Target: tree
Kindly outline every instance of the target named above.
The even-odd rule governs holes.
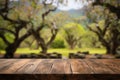
[[[79,42],[82,37],[82,36],[85,32],[83,27],[79,24],[75,23],[69,23],[65,25],[64,26],[65,36],[65,40],[68,44],[70,48],[70,49],[74,49],[75,47]]]
[[[55,38],[57,34],[58,30],[59,29],[55,28],[52,28],[51,31],[52,36],[51,37],[48,42],[45,42],[45,40],[42,36],[41,38],[41,34],[39,33],[42,29],[41,30],[36,32],[33,30],[32,29],[32,33],[38,43],[38,44],[41,48],[42,49],[41,53],[47,53],[47,50],[48,48]],[[54,27],[55,25],[53,22],[52,25]],[[45,28],[45,25],[41,25],[44,26]]]
[[[50,0],[49,4],[47,1],[48,0],[44,0],[42,1],[43,11],[45,11],[41,13],[41,22],[40,26],[37,26],[37,29],[39,30],[36,30],[34,29],[35,25],[33,22],[32,27],[33,25],[32,33],[38,44],[41,48],[42,49],[41,53],[47,53],[47,51],[50,46],[55,39],[59,29],[59,27],[63,26],[61,25],[65,23],[65,21],[64,21],[66,17],[64,17],[63,13],[51,13],[55,11],[56,11],[56,10],[58,6],[60,2],[61,4],[60,0],[57,1],[57,2],[53,0]],[[52,5],[54,2],[57,6]],[[34,22],[36,22],[35,20]]]
[[[1,3],[0,6],[2,6],[0,10],[0,14],[3,20],[10,22],[11,28],[7,29],[8,25],[4,27],[1,27],[0,30],[2,34],[0,34],[1,39],[4,41],[7,46],[6,49],[6,53],[4,57],[8,57],[12,58],[15,52],[19,46],[25,39],[31,35],[33,35],[36,40],[38,44],[41,48],[42,49],[42,53],[46,53],[48,48],[55,38],[57,34],[58,30],[55,20],[51,21],[47,21],[46,18],[49,14],[57,9],[57,5],[56,7],[52,5],[53,3],[53,2],[57,4],[54,0],[49,1],[49,2],[46,0],[41,1],[37,0],[32,0],[34,1],[28,0],[20,0],[16,1],[8,0],[4,0],[6,1],[2,1],[2,5]],[[50,29],[51,35],[50,39],[46,42],[42,36],[41,33],[42,35],[41,31],[47,26]],[[5,34],[8,33],[9,31],[9,34],[13,35],[13,41],[11,42],[9,42],[8,38],[7,40]],[[24,34],[21,35],[21,33],[24,29],[25,30]]]
[[[37,25],[37,31],[35,28],[35,23],[34,22],[37,22],[34,20],[33,19],[34,23],[33,21],[32,24],[32,34],[36,40],[38,44],[41,48],[42,49],[41,53],[47,53],[47,50],[51,44],[54,40],[57,34],[58,30],[58,28],[55,21],[51,21],[47,20],[46,19],[49,14],[57,9],[58,8],[52,5],[53,1],[50,1],[48,4],[47,0],[43,0],[41,5],[43,6],[43,11],[45,12],[42,12],[41,17],[41,23],[38,27]],[[42,32],[45,30],[48,29],[50,30],[50,33],[48,33],[52,35],[50,37],[49,40],[46,40],[45,37],[42,36]]]
[[[14,54],[17,49],[21,43],[23,41],[28,37],[32,34],[31,33],[26,31],[23,35],[20,35],[20,31],[27,27],[28,23],[29,25],[29,20],[28,20],[21,18],[22,17],[20,16],[25,14],[21,14],[18,12],[16,11],[20,9],[18,8],[22,6],[20,5],[15,5],[20,2],[15,3],[10,0],[5,0],[3,1],[2,2],[0,10],[0,16],[4,21],[5,23],[2,25],[0,27],[0,37],[4,42],[7,46],[5,50],[6,52],[7,53],[3,56],[6,58],[13,58],[14,56]],[[6,34],[8,34],[13,36],[13,41],[9,41],[9,38],[8,40]],[[5,24],[9,24],[7,25],[3,25]],[[14,3],[13,4],[13,5],[10,4]],[[13,15],[15,16],[12,16]]]
[[[98,5],[103,6],[107,8],[113,13],[115,13],[119,20],[120,18],[120,14],[119,16],[120,10],[120,0],[95,0],[95,3],[94,1],[93,6]]]
[[[108,11],[110,10],[99,6],[94,6],[94,9],[93,9],[88,17],[93,21],[94,25],[92,26],[88,25],[88,27],[92,32],[96,33],[99,39],[99,40],[106,49],[108,51],[105,53],[110,54],[116,54],[116,49],[119,47],[120,43],[120,24],[119,20],[120,21],[117,17],[119,17],[115,14]],[[95,15],[92,15],[93,14]]]

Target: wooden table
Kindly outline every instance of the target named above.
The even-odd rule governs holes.
[[[2,75],[2,76],[0,76],[1,79],[0,80],[2,80],[3,75],[23,75],[23,74],[26,75],[38,75],[42,74],[49,75],[47,74],[69,75],[85,75],[85,74],[87,75],[104,74],[105,76],[105,74],[109,75],[114,75],[116,76],[117,74],[117,78],[115,77],[116,80],[119,79],[117,80],[120,80],[120,78],[118,79],[118,76],[120,73],[120,60],[118,59],[0,59],[0,75]],[[3,80],[7,80],[8,79],[3,79]],[[51,79],[54,80],[56,79]],[[95,79],[90,79],[93,80]],[[114,76],[110,76],[112,77]],[[12,80],[14,80],[13,78]],[[82,78],[81,80],[83,80]],[[87,80],[86,78],[85,80]],[[89,78],[88,80],[90,80]],[[98,78],[97,80],[99,80]],[[110,80],[112,80],[111,78]]]

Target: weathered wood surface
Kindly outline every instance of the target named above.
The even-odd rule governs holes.
[[[120,60],[116,59],[0,59],[0,74],[120,74]]]

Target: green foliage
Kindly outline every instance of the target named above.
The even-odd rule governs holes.
[[[70,22],[72,23],[69,23],[65,25],[63,26],[65,27],[63,27],[65,31],[67,31],[71,34],[75,34],[76,37],[81,36],[85,33],[84,27],[81,25],[76,23]]]
[[[100,48],[101,46],[101,45],[96,34],[88,30],[87,29],[86,33],[85,33],[80,41],[78,46],[81,48],[81,47],[84,48],[92,48],[90,47],[96,48]]]
[[[70,15],[66,12],[60,11],[62,12],[58,12],[50,13],[50,15],[46,17],[46,21],[53,22],[55,22],[58,28],[62,28],[60,27],[64,25],[68,22],[71,21]]]
[[[12,28],[14,28],[12,24],[10,22],[3,20],[1,16],[0,17],[0,28],[3,28],[7,30],[13,31],[14,29]],[[0,30],[0,34],[3,35],[4,35],[4,36],[7,40],[8,41],[11,43],[12,43],[14,39],[14,35],[9,32],[10,31]],[[4,49],[4,46],[1,44],[3,43],[2,41],[0,46],[2,47],[2,45]],[[1,40],[1,36],[0,38]]]
[[[75,37],[73,38],[79,39],[81,36],[82,38],[82,36],[85,32],[84,28],[82,28],[84,27],[79,24],[75,23],[69,23],[65,25],[64,24],[63,30],[64,28],[64,37],[70,36],[70,35]]]
[[[51,43],[51,48],[65,48],[65,46],[64,41],[60,39],[55,39],[57,40],[53,41],[52,45]]]
[[[0,37],[0,50],[5,50],[6,46],[6,45],[2,39]]]
[[[64,28],[64,36],[65,40],[71,49],[75,48],[76,46],[79,42],[83,35],[84,33],[85,35],[85,32],[84,27],[79,24],[75,23],[69,23],[65,25],[64,24],[63,30]]]
[[[5,36],[7,40],[11,43],[14,41],[14,36],[12,34],[6,33]]]

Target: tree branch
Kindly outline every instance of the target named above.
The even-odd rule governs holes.
[[[98,30],[98,31],[101,35],[103,32],[99,26],[96,26]]]
[[[91,27],[87,25],[88,29],[93,32],[99,34],[99,33],[91,28]]]
[[[5,12],[8,12],[8,8],[9,0],[5,0],[4,5],[2,9],[0,9],[0,13],[3,12],[1,13]]]
[[[26,27],[27,23],[25,22],[21,22],[21,24],[19,24],[19,25],[15,27],[15,42],[19,37],[19,33],[21,30],[22,29]]]
[[[8,3],[9,5],[9,0],[5,0],[5,9],[7,9],[9,8],[8,5],[9,7]]]
[[[6,29],[4,28],[0,28],[1,31],[6,31],[10,33],[14,34],[16,33],[11,30]]]
[[[116,7],[108,3],[103,2],[99,2],[102,0],[96,0],[93,4],[93,6],[98,5],[104,6],[108,8],[111,12],[115,13],[120,20],[120,6]]]
[[[52,33],[52,35],[50,39],[47,43],[47,47],[48,46],[52,43],[55,38],[57,34],[58,30],[57,29],[53,31],[55,31],[56,32]]]
[[[49,41],[47,42],[47,46],[48,46],[52,43],[56,36],[58,31],[58,27],[57,29],[55,22],[52,23],[53,28],[51,30],[52,35]]]
[[[33,33],[27,32],[29,33],[24,34],[23,36],[18,39],[18,42],[22,43],[21,42],[23,41]]]
[[[106,23],[102,33],[104,36],[106,32],[109,27],[110,23],[109,24],[108,20],[109,19],[105,20],[105,24]]]
[[[51,12],[55,11],[57,8],[58,7],[54,7],[56,8],[50,9],[44,13],[42,15],[42,19],[44,23],[44,21],[46,16]]]
[[[104,38],[102,34],[94,30],[90,27],[88,25],[89,30],[90,30],[98,35],[99,39],[102,43],[103,45],[107,45],[108,43]]]
[[[1,33],[0,36],[1,38],[5,43],[7,45],[11,44],[10,43],[6,38],[3,33],[3,36]]]

